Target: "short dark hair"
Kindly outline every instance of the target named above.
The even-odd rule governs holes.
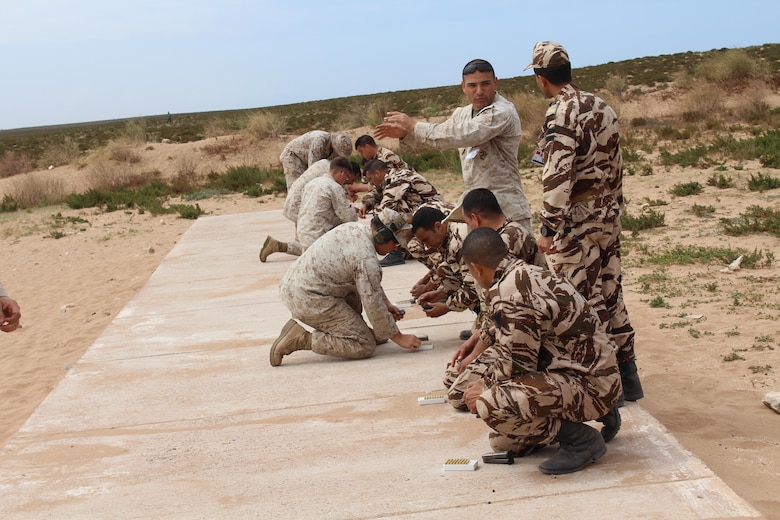
[[[556,86],[564,85],[572,81],[571,64],[567,62],[567,64],[555,67],[543,68],[534,68],[534,73],[543,77]]]
[[[377,159],[373,159],[364,165],[363,172],[364,170],[364,174],[372,173],[378,171],[388,171],[388,166],[384,161]]]
[[[426,206],[419,209],[413,214],[411,233],[415,234],[418,229],[433,230],[436,222],[441,222],[446,218],[443,212],[436,208]]]
[[[462,210],[464,214],[470,214],[475,213],[481,217],[495,217],[504,214],[497,199],[491,190],[484,188],[477,188],[468,192],[463,199],[462,204]]]
[[[497,231],[487,227],[482,227],[473,230],[465,238],[461,249],[462,261],[466,264],[473,263],[487,267],[494,270],[499,264],[508,254],[508,248]]]
[[[491,72],[495,76],[494,70],[491,64],[487,60],[481,59],[475,59],[468,62],[464,67],[462,72],[462,76],[472,74],[478,71],[481,72]]]
[[[365,134],[357,138],[355,142],[355,148],[357,149],[358,147],[368,145],[377,146],[375,141],[372,136]]]
[[[331,160],[329,170],[330,172],[344,170],[351,174],[352,174],[353,170],[351,163],[346,157],[338,156]]]
[[[360,177],[362,173],[361,168],[361,167],[357,162],[353,161],[350,160],[350,164],[353,175]]]

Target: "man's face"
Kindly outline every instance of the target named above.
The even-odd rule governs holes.
[[[485,272],[473,263],[468,263],[468,269],[471,275],[478,284],[485,289],[489,289],[491,285],[492,279],[487,279]]]
[[[436,223],[432,230],[422,228],[418,228],[415,232],[415,237],[429,250],[437,250],[442,244],[446,236],[446,232],[447,228],[446,224],[440,223]]]
[[[469,232],[479,227],[479,223],[477,221],[475,217],[474,219],[475,213],[467,213],[463,210],[463,218],[468,227]]]
[[[376,158],[377,151],[377,147],[369,144],[357,147],[357,150],[361,157],[366,161],[372,160]]]
[[[549,83],[545,79],[545,78],[539,75],[535,75],[536,83],[540,90],[547,99],[553,97],[553,93],[551,91],[549,87]]]
[[[478,111],[491,104],[492,104],[497,90],[498,81],[493,72],[485,72],[475,71],[474,73],[463,76],[462,85],[462,90],[473,106],[474,110]]]
[[[385,172],[377,170],[371,172],[366,172],[365,177],[366,181],[372,186],[379,187],[383,183],[385,176]]]
[[[334,176],[334,178],[340,185],[345,186],[353,183],[357,180],[357,176],[353,175],[351,170],[340,169]]]

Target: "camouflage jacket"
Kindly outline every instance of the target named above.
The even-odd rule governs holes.
[[[540,221],[549,228],[560,232],[574,224],[589,221],[619,221],[619,214],[623,204],[622,185],[622,160],[618,124],[615,112],[603,100],[592,94],[584,92],[570,84],[565,86],[553,100],[547,112],[539,143],[545,161],[542,180],[543,188],[543,209],[540,213]]]
[[[283,216],[289,220],[297,223],[299,211],[305,186],[313,179],[320,177],[329,173],[330,161],[327,159],[321,159],[307,168],[302,175],[295,180],[288,190],[283,211]]]
[[[401,157],[391,150],[377,145],[377,153],[375,158],[380,160],[387,164],[390,169],[411,169],[407,163],[400,158]]]
[[[476,188],[486,188],[493,191],[504,213],[514,220],[520,221],[531,217],[530,207],[524,193],[519,175],[518,152],[521,135],[520,119],[513,104],[497,93],[493,102],[472,117],[472,105],[458,108],[448,120],[441,123],[418,122],[414,130],[404,138],[403,142],[418,143],[438,149],[459,148],[464,182],[466,192]]]
[[[280,283],[280,291],[289,286],[295,286],[294,294],[304,294],[307,301],[325,298],[347,298],[351,295],[357,294],[377,337],[391,337],[400,331],[385,304],[385,294],[381,285],[382,273],[369,229],[363,224],[356,222],[343,224],[326,233],[302,254],[290,267]]]
[[[345,222],[353,222],[358,220],[357,213],[348,200],[343,186],[336,182],[331,175],[325,175],[308,182],[304,189],[299,215],[297,228],[299,241],[304,248],[309,247],[320,237],[333,228]]]
[[[485,377],[488,384],[511,379],[530,373],[545,371],[562,371],[575,375],[593,375],[598,376],[614,374],[617,370],[616,350],[597,314],[569,282],[550,271],[508,257],[501,262],[486,296],[486,308],[496,325],[495,347],[499,358]]]
[[[508,218],[503,225],[497,230],[508,249],[509,257],[522,260],[529,264],[534,264],[537,257],[538,248],[534,236],[528,233],[525,228]],[[489,314],[487,313],[485,304],[486,290],[477,284],[475,284],[481,302],[479,320],[481,332],[481,339],[487,345],[493,344],[494,339],[494,324]]]
[[[447,203],[434,187],[421,175],[413,170],[405,169],[389,169],[381,187],[374,187],[363,199],[364,206],[368,209],[378,212],[385,208],[390,208],[410,218],[421,206],[432,206],[441,209],[447,207]]]
[[[442,260],[435,267],[433,274],[441,289],[447,293],[446,305],[452,311],[462,311],[469,308],[474,308],[480,303],[475,281],[462,261],[461,253],[463,242],[468,232],[468,227],[462,223],[451,222],[447,224],[448,230],[444,241],[438,250]]]
[[[293,139],[286,145],[281,154],[280,158],[286,155],[294,155],[309,166],[322,159],[330,158],[335,153],[331,141],[331,133],[320,130],[313,130]]]

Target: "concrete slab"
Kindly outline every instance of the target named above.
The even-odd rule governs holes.
[[[472,472],[443,472],[443,461],[456,456],[477,459],[488,450],[487,429],[481,421],[444,405],[418,406],[417,397],[439,387],[445,365],[458,343],[457,334],[473,321],[468,313],[452,313],[433,321],[417,309],[409,309],[402,326],[404,331],[429,334],[435,349],[411,354],[391,344],[380,346],[374,359],[342,362],[304,351],[288,357],[280,368],[268,365],[268,349],[289,315],[278,299],[276,285],[293,258],[279,254],[262,265],[256,255],[267,232],[281,239],[291,238],[292,228],[277,211],[197,219],[148,281],[0,453],[0,515],[4,518],[270,518],[518,518],[760,518],[759,514],[680,444],[636,402],[623,408],[623,428],[604,458],[583,472],[555,478],[543,475],[535,467],[553,452],[551,447],[510,466],[481,464]],[[408,299],[408,289],[425,271],[412,262],[386,269],[384,284],[391,300]]]

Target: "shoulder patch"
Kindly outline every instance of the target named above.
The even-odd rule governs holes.
[[[545,114],[545,118],[555,114],[557,110],[558,104],[556,103],[552,103],[548,108]]]

